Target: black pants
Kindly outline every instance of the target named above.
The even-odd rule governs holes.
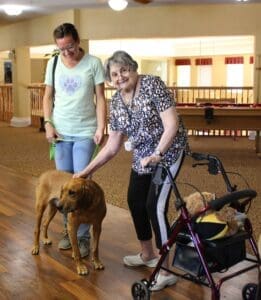
[[[140,241],[146,241],[152,239],[152,227],[155,234],[157,248],[160,249],[162,245],[168,238],[170,226],[167,217],[168,206],[171,190],[171,185],[164,171],[162,175],[162,184],[155,184],[153,181],[153,175],[149,174],[141,175],[132,170],[131,172],[128,191],[128,204],[131,213],[137,236]],[[175,180],[177,176],[184,158],[184,152],[182,152],[180,156],[174,164],[169,168]]]

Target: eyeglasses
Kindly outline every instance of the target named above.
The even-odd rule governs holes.
[[[110,75],[112,79],[115,79],[119,77],[120,76],[127,76],[130,72],[130,68],[123,67],[118,71],[120,72],[112,72]]]
[[[76,45],[74,44],[69,44],[69,45],[63,48],[58,48],[57,50],[62,53],[65,53],[67,50],[67,52],[71,52],[75,51]]]

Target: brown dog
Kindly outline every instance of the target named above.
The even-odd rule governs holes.
[[[80,253],[77,240],[77,229],[81,223],[93,224],[93,236],[92,259],[94,266],[94,268],[100,270],[105,268],[99,259],[99,254],[98,250],[100,234],[101,234],[102,222],[106,214],[106,205],[103,192],[99,185],[92,180],[88,179],[78,178],[73,179],[72,174],[54,170],[43,173],[40,177],[39,182],[36,188],[36,222],[34,234],[34,245],[32,251],[33,256],[39,254],[39,242],[41,222],[45,210],[48,205],[48,213],[43,224],[43,243],[47,245],[51,244],[52,242],[48,237],[48,226],[58,210],[64,213],[68,213],[68,232],[72,246],[74,259],[76,263],[77,271],[78,275],[88,275],[88,269],[81,259]]]

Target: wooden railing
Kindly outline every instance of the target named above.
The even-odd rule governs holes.
[[[177,103],[200,103],[211,102],[216,103],[218,102],[223,103],[228,102],[226,103],[241,104],[253,104],[253,87],[167,87],[170,91],[175,97]],[[112,95],[114,94],[115,90],[114,88],[105,88],[105,95],[107,100],[110,100]]]
[[[187,103],[190,104],[212,103],[225,104],[253,104],[253,87],[168,87],[171,92],[175,97],[177,104],[183,104]],[[30,92],[31,114],[31,125],[40,128],[42,128],[43,114],[42,104],[45,86],[44,84],[33,84],[28,87]],[[13,114],[12,87],[11,83],[10,84],[0,85],[0,120],[6,121],[10,121]],[[110,99],[115,92],[115,88],[105,87],[105,95],[109,109]]]
[[[31,114],[31,125],[35,127],[39,127],[41,131],[42,129],[43,131],[43,98],[44,94],[45,86],[44,84],[33,84],[29,86],[28,87],[28,88],[30,92],[30,96]]]
[[[0,87],[0,120],[3,121],[10,122],[13,116],[13,105],[12,88],[12,84],[1,84]]]
[[[253,104],[253,87],[169,87],[170,92],[175,95],[176,103],[195,103],[210,102],[215,103],[219,102],[222,103],[247,104]]]

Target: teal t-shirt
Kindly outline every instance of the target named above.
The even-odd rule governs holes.
[[[63,64],[60,55],[58,58],[55,73],[55,100],[53,114],[53,120],[55,127],[60,134],[65,135],[83,137],[88,137],[92,138],[97,128],[96,109],[94,99],[94,86],[104,82],[104,70],[100,59],[91,55],[85,54],[79,63],[74,68],[68,68]],[[45,78],[45,84],[51,86],[53,85],[52,81],[53,57],[48,61]]]

